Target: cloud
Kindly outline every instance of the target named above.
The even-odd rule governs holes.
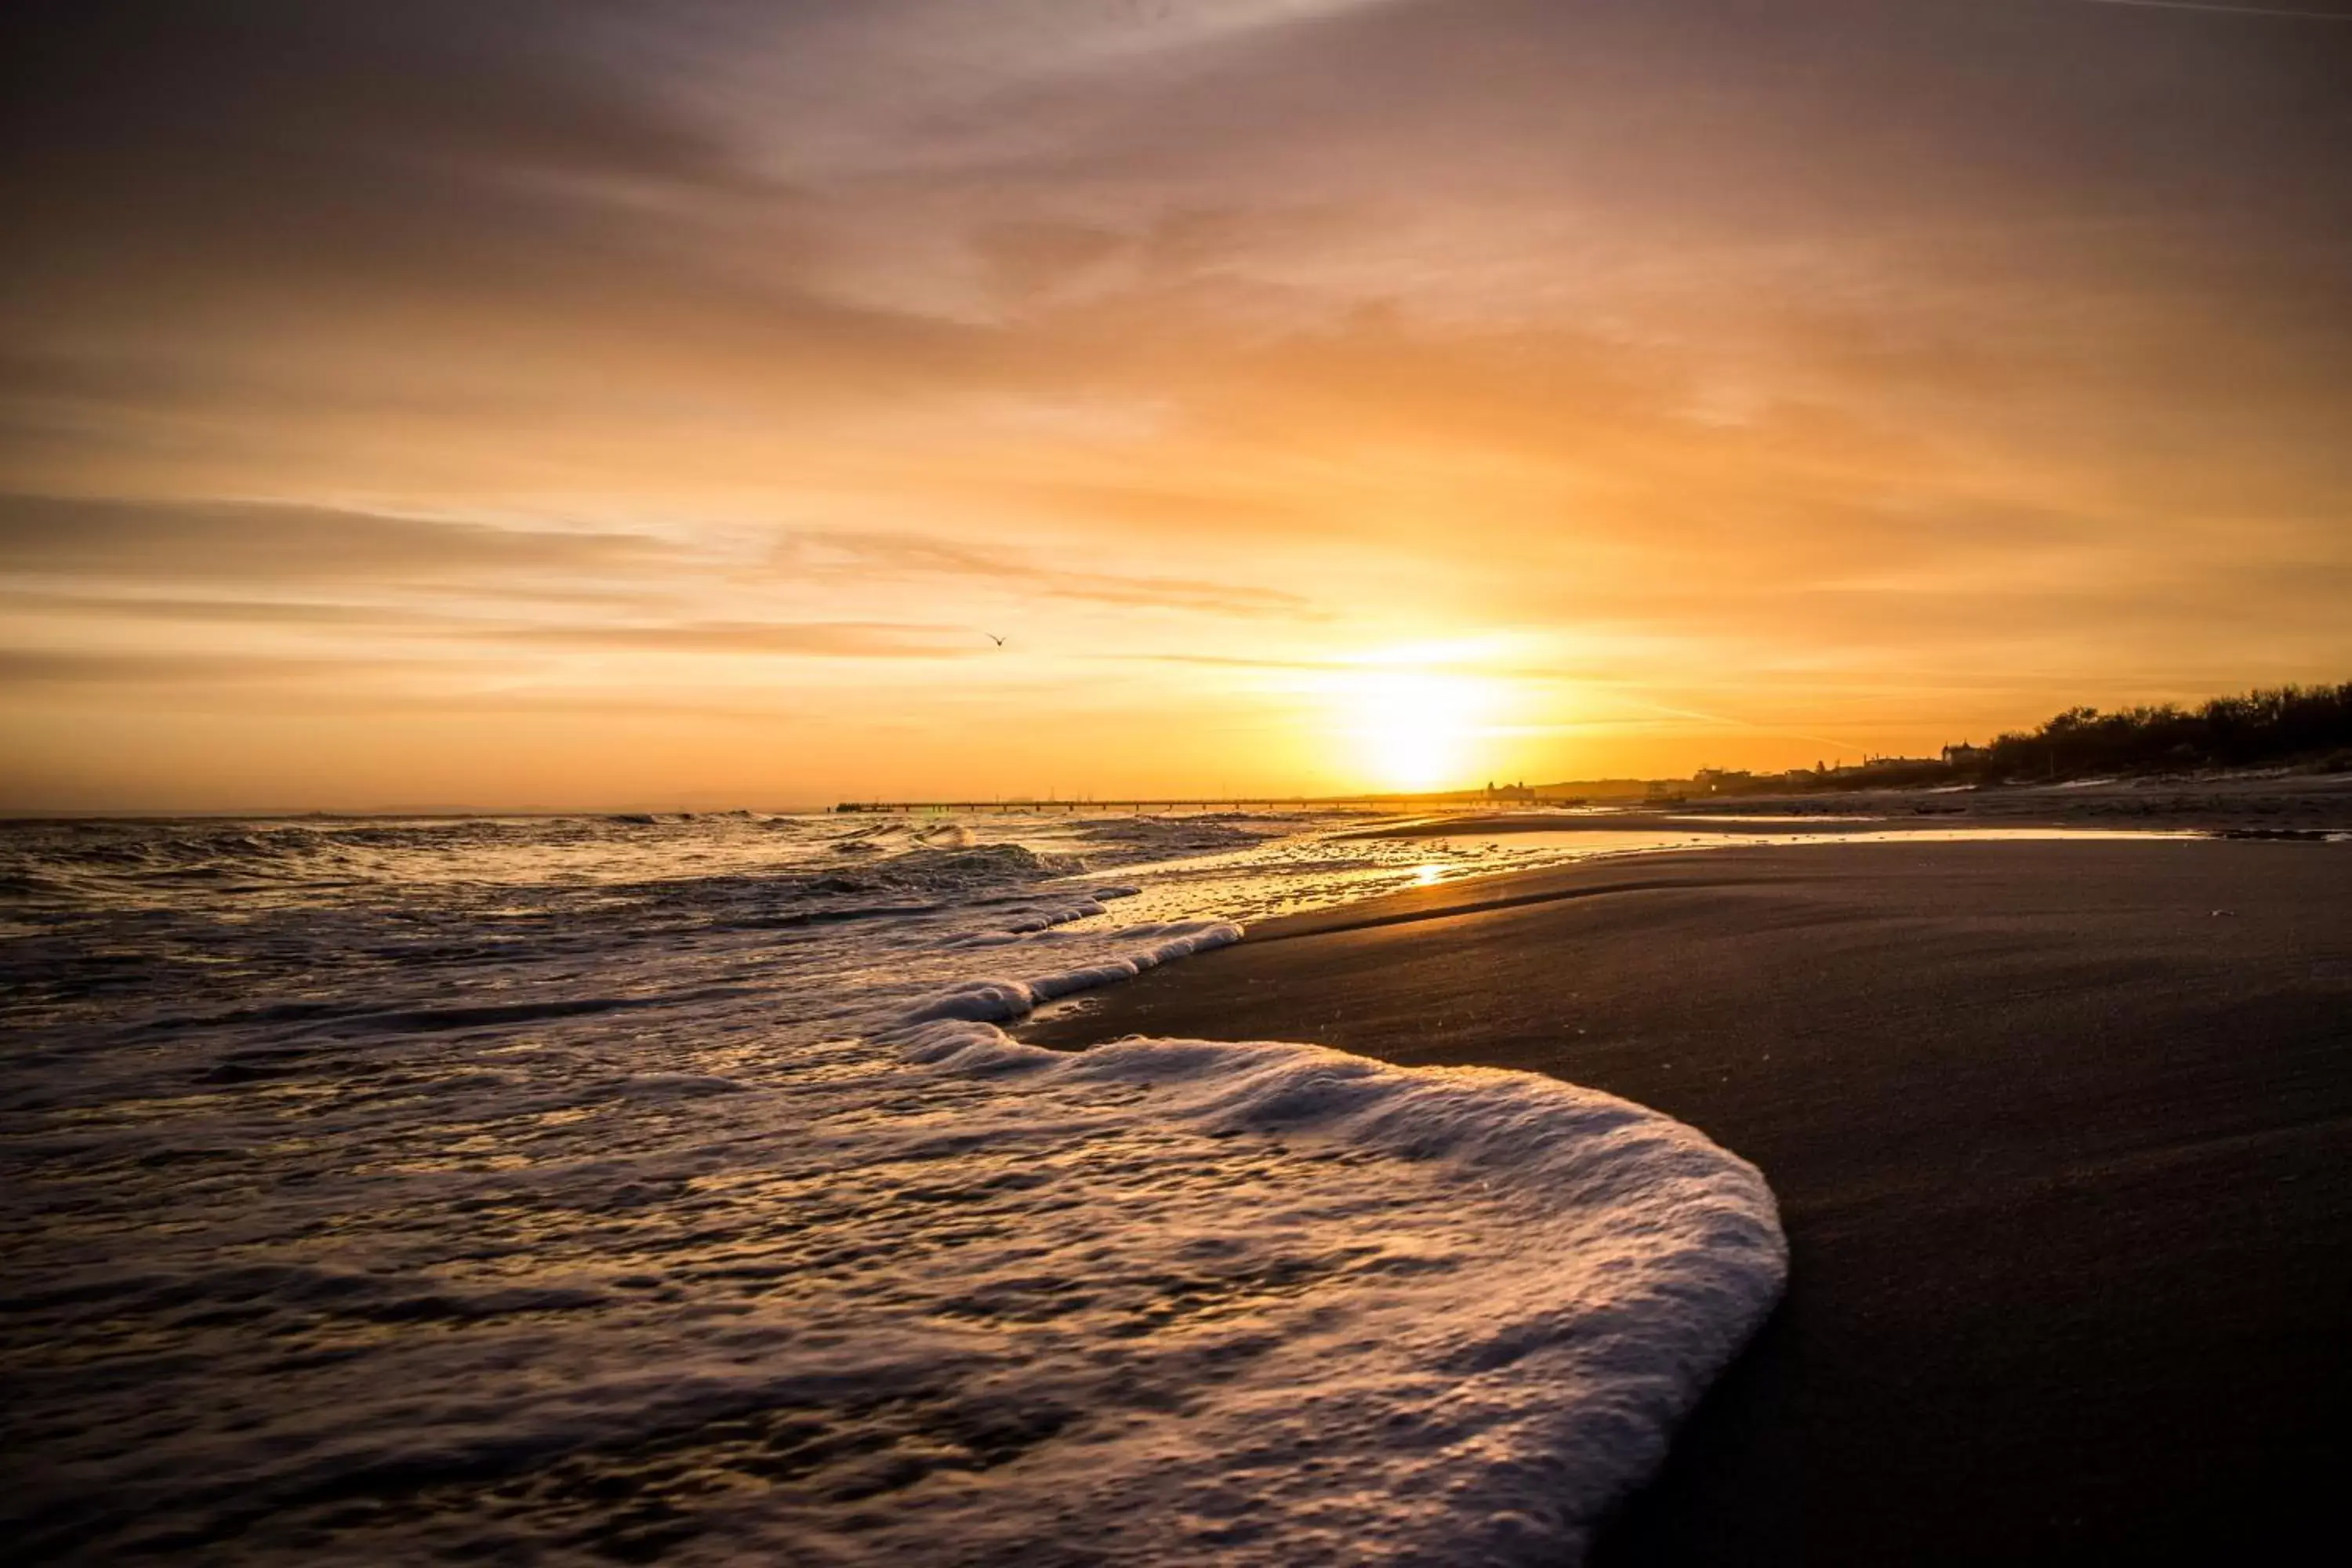
[[[264,656],[116,652],[62,649],[0,648],[0,683],[11,686],[114,685],[205,688],[286,680],[313,680],[385,673],[388,668],[380,660],[297,658]]]
[[[107,579],[171,578],[253,582],[316,580],[465,579],[482,574],[581,573],[640,568],[677,556],[675,547],[646,534],[518,529],[315,506],[207,501],[158,501],[0,494],[0,573]]]
[[[366,626],[446,624],[449,617],[386,605],[332,602],[149,596],[0,590],[0,603],[22,614],[89,621],[122,621],[254,626],[324,627],[344,629]]]
[[[52,245],[165,233],[199,248],[183,260],[201,264],[243,255],[274,266],[327,253],[353,256],[384,242],[443,233],[473,251],[555,215],[564,184],[629,184],[727,186],[741,177],[715,140],[631,84],[627,49],[646,41],[647,9],[603,0],[525,0],[491,6],[437,0],[330,13],[299,0],[249,0],[230,13],[205,15],[170,0],[127,0],[97,13],[65,0],[30,0],[11,9],[12,109],[29,133],[11,138],[0,191],[63,219],[27,236],[39,254]],[[413,244],[396,244],[395,258],[419,259]],[[503,217],[489,196],[509,198]]]
[[[472,634],[480,638],[520,647],[551,647],[583,650],[864,658],[950,658],[972,657],[988,649],[977,632],[967,627],[916,624],[816,622],[704,622],[658,625],[595,625],[514,626]]]
[[[1125,661],[1256,671],[1264,670],[1362,673],[1369,668],[1363,662],[1335,659],[1264,658],[1174,653],[1145,653],[1115,656]]]
[[[789,570],[812,576],[864,578],[891,574],[980,580],[1030,596],[1232,616],[1320,618],[1307,596],[1283,590],[1198,578],[1087,571],[1057,563],[1035,552],[1010,546],[975,547],[945,539],[903,531],[843,531],[790,533],[778,544],[777,560]]]
[[[2239,5],[2219,3],[2200,3],[2197,0],[2083,0],[2083,3],[2133,8],[2196,12],[2223,16],[2235,15],[2259,18],[2273,18],[2324,22],[2352,23],[2352,12],[2326,12],[2305,9],[2290,9],[2254,5]]]

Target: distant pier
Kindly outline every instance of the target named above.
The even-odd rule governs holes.
[[[835,814],[912,815],[1080,815],[1093,813],[1243,813],[1284,810],[1486,810],[1500,805],[1577,805],[1585,804],[1584,797],[1537,797],[1526,795],[1470,793],[1440,796],[1375,795],[1328,797],[1287,797],[1255,795],[1238,797],[1158,796],[1069,800],[1001,799],[981,800],[844,802],[832,808]]]

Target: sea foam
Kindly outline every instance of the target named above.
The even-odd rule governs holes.
[[[1772,1194],[1758,1172],[1685,1125],[1619,1099],[1543,1077],[1487,1069],[1405,1069],[1310,1045],[1130,1038],[1073,1056],[1021,1045],[987,1025],[939,1021],[903,1037],[908,1056],[950,1072],[983,1075],[1081,1113],[1120,1187],[1122,1222],[1091,1257],[1112,1264],[1103,1276],[1034,1272],[968,1288],[970,1310],[1010,1327],[1068,1294],[1129,1352],[1076,1375],[1089,1408],[1120,1413],[1071,1433],[1043,1496],[1013,1508],[974,1488],[971,1512],[939,1539],[910,1526],[904,1545],[971,1562],[1077,1559],[1261,1563],[1564,1563],[1580,1559],[1596,1521],[1662,1458],[1672,1427],[1779,1298],[1788,1258]]]
[[[1234,921],[1198,921],[1140,926],[1110,934],[1109,940],[1125,949],[1091,963],[1024,980],[986,979],[961,982],[904,1011],[886,1037],[898,1037],[911,1027],[942,1020],[998,1023],[1017,1020],[1045,1002],[1127,979],[1160,964],[1241,940],[1244,929]],[[992,945],[988,937],[964,940],[971,945]]]
[[[847,1563],[1573,1562],[1603,1511],[1660,1459],[1672,1426],[1771,1305],[1786,1260],[1770,1194],[1754,1170],[1684,1125],[1621,1100],[1538,1077],[1480,1069],[1409,1070],[1304,1045],[1129,1039],[1074,1056],[1021,1045],[988,1025],[949,1019],[910,1028],[897,1060],[851,1042],[796,1056],[782,1081],[654,1075],[564,1086],[478,1072],[439,1159],[408,1118],[356,1108],[304,1123],[310,1138],[364,1153],[399,1121],[400,1170],[347,1156],[258,1201],[239,1173],[200,1161],[175,1209],[188,1228],[149,1237],[142,1255],[63,1267],[9,1301],[26,1499],[46,1504],[12,1531],[51,1552],[169,1550],[262,1562],[411,1562],[466,1553]],[[555,1157],[499,1169],[461,1159],[492,1099],[533,1122],[594,1127]],[[213,1119],[173,1126],[168,1146],[235,1149],[247,1131]],[[146,1347],[89,1341],[88,1329],[142,1321]]]

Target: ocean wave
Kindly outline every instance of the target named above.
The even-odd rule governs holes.
[[[844,829],[828,818],[757,817],[747,813],[612,815],[527,818],[163,820],[109,823],[34,823],[0,826],[0,900],[62,913],[142,908],[218,911],[233,897],[247,910],[254,894],[313,906],[409,895],[421,887],[507,888],[560,897],[592,887],[678,905],[707,889],[719,914],[741,915],[739,895],[857,900],[877,894],[928,893],[951,899],[1087,872],[1090,865],[1122,866],[1255,844],[1282,832],[1265,818],[1240,824],[1212,818],[1103,818],[1033,823],[885,820]]]
[[[1749,1168],[1666,1118],[1545,1079],[1399,1069],[1307,1046],[1129,1041],[1074,1058],[1017,1044],[995,1028],[1047,1002],[1240,937],[1233,920],[1153,918],[1279,901],[1182,868],[1077,876],[1147,843],[1170,855],[1257,823],[977,823],[960,835],[823,820],[620,824],[583,817],[513,822],[145,824],[17,832],[26,876],[99,909],[89,925],[29,923],[3,951],[25,1043],[0,1064],[0,1188],[14,1248],[0,1337],[12,1397],[0,1405],[0,1534],[45,1556],[380,1562],[487,1558],[858,1563],[1571,1561],[1597,1513],[1657,1458],[1668,1426],[1772,1300],[1784,1257],[1769,1194]],[[1320,855],[1276,847],[1243,878],[1338,889]],[[366,877],[382,888],[301,903],[240,889]],[[227,877],[157,879],[152,870],[209,865]]]
[[[1195,855],[1254,846],[1295,828],[1295,823],[1238,814],[1214,814],[1181,816],[1141,816],[1111,817],[1084,823],[1076,830],[1079,840],[1100,848],[1104,863],[1119,863]]]
[[[1021,1542],[1026,1510],[991,1497],[949,1538],[995,1542],[939,1559],[1017,1562],[1026,1551],[1088,1550],[1106,1561],[1567,1563],[1579,1558],[1597,1521],[1662,1458],[1672,1428],[1779,1299],[1788,1260],[1775,1201],[1759,1173],[1689,1127],[1628,1101],[1547,1078],[1488,1069],[1405,1069],[1309,1045],[1133,1038],[1073,1055],[1018,1044],[987,1024],[940,1020],[900,1037],[910,1060],[1079,1098],[1136,1093],[1119,1133],[1188,1132],[1348,1169],[1358,1186],[1297,1204],[1282,1172],[1237,1182],[1206,1232],[1139,1237],[1134,1248],[1215,1262],[1165,1282],[1153,1327],[1179,1340],[1188,1319],[1216,1321],[1248,1344],[1181,1409],[1092,1440],[1048,1486],[1058,1527]],[[1013,1319],[1066,1283],[1048,1274],[964,1294],[971,1312]],[[1231,1343],[1206,1331],[1180,1361],[1205,1368]],[[916,1551],[936,1521],[906,1532]]]
[[[517,850],[535,852],[602,841],[612,830],[605,823],[560,818],[522,821],[486,819],[334,822],[216,822],[19,824],[0,834],[0,863],[37,868],[58,882],[96,897],[148,883],[228,879],[353,881],[372,868],[407,874],[418,855],[493,856]]]
[[[936,993],[901,1013],[884,1036],[892,1039],[909,1038],[908,1031],[942,1020],[998,1024],[1021,1018],[1048,1001],[1127,979],[1160,964],[1239,941],[1244,931],[1234,922],[1202,921],[1135,927],[1105,935],[1104,941],[1119,950],[1091,963],[1024,980],[991,979],[966,981]]]
[[[984,1023],[940,1019],[907,1030],[898,1054],[845,1041],[780,1062],[781,1074],[583,1069],[484,1048],[470,1068],[444,1036],[405,1094],[271,1100],[272,1084],[31,1145],[24,1157],[85,1163],[71,1192],[13,1199],[31,1246],[0,1331],[17,1391],[0,1426],[25,1464],[0,1521],[37,1552],[100,1556],[163,1550],[264,1563],[438,1561],[459,1552],[572,1560],[1308,1564],[1573,1562],[1594,1521],[1659,1459],[1671,1427],[1775,1300],[1786,1258],[1769,1192],[1752,1169],[1663,1115],[1549,1079],[1489,1070],[1405,1070],[1307,1045],[1129,1040],[1075,1056],[1019,1045]],[[143,1179],[173,1181],[173,1224],[127,1251],[92,1253],[83,1233],[138,1213]],[[39,1225],[47,1204],[69,1205],[72,1226]]]
[[[958,892],[1082,874],[1088,868],[1086,860],[1076,856],[1043,852],[1016,842],[970,847],[917,847],[824,873],[808,883],[808,890],[820,893],[866,893],[919,890]]]

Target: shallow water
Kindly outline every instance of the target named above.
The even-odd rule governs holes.
[[[0,831],[5,1156],[5,1532],[40,1556],[170,1549],[211,1559],[396,1562],[478,1551],[545,1560],[719,1560],[757,1551],[803,1561],[1265,1561],[1559,1560],[1601,1506],[1654,1461],[1672,1421],[1770,1302],[1782,1265],[1769,1195],[1753,1172],[1680,1125],[1598,1095],[1515,1074],[1407,1073],[1309,1047],[1142,1042],[1069,1058],[1014,1045],[990,1026],[1047,997],[1233,938],[1238,921],[1634,844],[1334,840],[1332,818],[993,818],[961,823],[736,816],[693,818],[19,825]]]

